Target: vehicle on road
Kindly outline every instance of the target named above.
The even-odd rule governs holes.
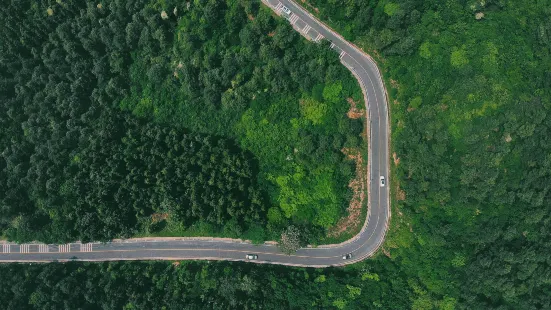
[[[346,253],[348,254],[344,254],[342,257],[343,260],[347,260],[352,258],[352,253]]]
[[[244,257],[246,257],[246,259],[250,260],[254,260],[258,259],[258,255],[254,254],[248,254]]]
[[[380,186],[383,187],[385,186],[385,180],[384,176],[380,176]]]
[[[284,6],[282,6],[281,10],[288,15],[292,14],[291,13],[290,9]]]

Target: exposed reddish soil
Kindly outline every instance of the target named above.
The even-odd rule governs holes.
[[[397,156],[396,152],[394,152],[393,155],[393,159],[395,166],[398,166],[400,162],[400,158],[398,157]]]
[[[155,223],[160,221],[165,220],[169,217],[169,214],[167,213],[155,213],[151,215],[152,222]]]
[[[348,112],[347,111],[347,116],[352,119],[358,119],[364,116],[364,114],[362,110],[358,109],[357,104],[352,98],[347,98],[347,102],[350,104],[350,108]]]

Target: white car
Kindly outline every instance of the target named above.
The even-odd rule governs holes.
[[[346,260],[352,258],[352,253],[347,253],[349,254],[344,254],[342,257],[343,260]]]
[[[292,14],[291,13],[290,9],[284,6],[282,6],[281,10],[288,15]]]
[[[385,185],[385,180],[384,176],[380,176],[380,187],[384,187]]]
[[[250,260],[254,260],[258,259],[258,255],[254,254],[248,254],[244,257],[246,257],[246,259]]]

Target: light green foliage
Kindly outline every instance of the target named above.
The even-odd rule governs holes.
[[[419,107],[422,103],[422,98],[418,96],[418,97],[413,98],[410,102],[408,107],[411,109],[415,109],[419,108]]]
[[[364,273],[361,276],[362,281],[369,280],[367,279],[373,280],[377,282],[381,281],[380,280],[379,275],[375,273],[366,273],[368,272]]]
[[[264,179],[277,187],[272,194],[281,210],[279,214],[274,210],[268,211],[269,221],[274,224],[280,224],[284,221],[278,217],[282,214],[286,220],[308,222],[327,228],[336,223],[345,206],[342,202],[343,192],[346,184],[339,181],[341,172],[331,167],[335,164],[330,150],[315,149],[315,142],[318,138],[309,131],[320,131],[325,135],[332,135],[328,128],[339,130],[336,125],[327,121],[345,118],[346,104],[343,96],[345,92],[342,82],[337,82],[323,88],[323,100],[331,102],[331,106],[305,95],[299,100],[294,100],[290,97],[282,98],[275,96],[270,97],[261,95],[253,102],[253,107],[244,112],[240,120],[234,128],[243,148],[249,150],[259,159]],[[258,109],[264,107],[268,102],[272,105],[267,109]],[[319,152],[319,157],[313,158],[314,152]],[[338,148],[339,156],[343,155]]]
[[[329,227],[335,223],[340,211],[337,198],[333,171],[326,167],[321,167],[312,173],[308,174],[300,167],[296,165],[294,174],[276,177],[275,181],[279,188],[278,201],[286,217],[290,218],[296,216],[309,220],[323,227]],[[303,214],[296,214],[300,209]]]
[[[430,297],[431,296],[423,295],[414,300],[412,306],[412,310],[433,310],[434,308],[434,303]]]
[[[346,286],[349,291],[349,295],[348,293],[349,298],[354,299],[361,295],[361,288],[359,287],[355,287],[351,285],[346,285]]]
[[[346,308],[346,304],[347,304],[346,300],[343,298],[339,298],[335,300],[332,305],[338,309],[341,310]]]
[[[320,275],[313,281],[317,283],[322,283],[326,281],[326,276],[324,275]]]
[[[343,88],[342,83],[338,82],[337,82],[330,84],[326,85],[323,91],[323,98],[329,102],[334,103],[336,103],[342,100],[341,93]]]
[[[450,59],[451,63],[451,65],[457,68],[461,68],[468,64],[469,62],[468,58],[467,57],[465,49],[461,48],[463,49],[454,49],[451,53]]]
[[[327,105],[323,103],[318,102],[312,98],[306,98],[301,100],[301,111],[304,117],[315,125],[323,124],[324,118],[327,112]]]
[[[457,300],[454,298],[450,297],[446,297],[441,301],[440,301],[438,305],[438,309],[445,310],[452,310],[456,309]]]
[[[275,179],[275,181],[279,188],[279,193],[278,202],[286,217],[289,218],[293,216],[301,207],[306,207],[312,203],[312,198],[307,192],[300,190],[303,183],[304,176],[304,172],[299,170],[290,176],[280,176]]]
[[[452,263],[452,266],[457,267],[461,267],[465,266],[466,262],[466,257],[461,254],[457,253],[453,259],[451,263]]]
[[[384,5],[384,11],[388,16],[392,16],[400,9],[400,5],[397,3],[389,2]]]
[[[492,42],[487,42],[487,53],[484,55],[482,60],[483,66],[485,73],[492,75],[496,74],[498,71],[498,64],[499,50],[496,44]]]
[[[430,50],[430,44],[429,42],[425,42],[419,46],[419,54],[422,58],[429,59],[432,55],[431,51]]]
[[[252,109],[248,109],[243,115],[240,121],[236,126],[236,130],[241,137],[241,145],[246,149],[250,150],[259,158],[265,159],[261,163],[261,165],[284,165],[287,156],[292,155],[292,142],[297,138],[298,130],[292,126],[290,120],[281,122],[271,122],[260,114],[255,113]]]
[[[271,223],[278,224],[283,222],[283,216],[279,207],[273,207],[268,210],[268,221]]]

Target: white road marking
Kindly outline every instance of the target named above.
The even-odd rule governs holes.
[[[29,253],[30,249],[30,245],[26,244],[22,244],[21,246],[20,244],[20,253]]]
[[[333,43],[332,42],[330,47],[331,49],[335,47],[335,44]]]
[[[275,8],[277,9],[275,10],[280,10],[282,7],[283,5],[280,1]]]
[[[293,25],[297,22],[299,18],[298,15],[294,15],[293,13],[293,15],[290,19],[290,23]]]
[[[11,245],[9,244],[3,244],[3,253],[10,253],[11,251]]]
[[[324,36],[320,34],[318,34],[318,35],[314,41],[319,42],[322,38],[323,40]]]
[[[339,58],[342,59],[346,54],[343,50],[340,54]]]
[[[308,33],[308,31],[312,28],[308,25],[306,25],[302,30],[302,31],[304,34]]]
[[[39,244],[39,252],[41,253],[45,253],[49,252],[49,246],[46,244]]]
[[[93,250],[93,244],[91,243],[88,243],[84,244],[80,244],[80,251],[83,252],[92,252]]]
[[[61,252],[69,252],[71,251],[70,244],[67,244],[63,245],[59,245],[58,247],[58,251]]]

